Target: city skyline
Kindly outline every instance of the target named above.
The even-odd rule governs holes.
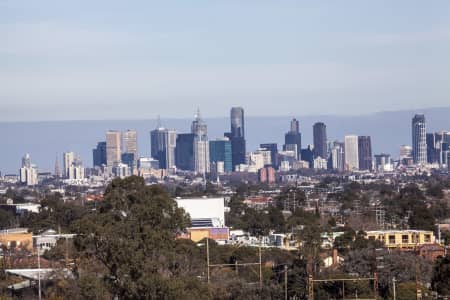
[[[0,170],[2,174],[9,173],[16,173],[17,167],[15,158],[20,153],[30,152],[39,166],[41,171],[53,171],[55,155],[59,153],[59,158],[63,152],[73,151],[80,155],[87,166],[91,165],[92,149],[100,141],[104,140],[104,132],[112,128],[124,131],[130,128],[136,128],[140,137],[138,141],[141,156],[150,157],[150,151],[148,133],[154,127],[158,120],[142,121],[118,121],[109,122],[103,121],[85,121],[56,123],[53,128],[52,123],[35,123],[31,128],[25,123],[11,124],[4,128],[0,123],[0,132],[9,136],[8,141],[10,147],[5,148],[6,152],[0,159],[9,158],[3,162]],[[312,126],[318,120],[325,121],[329,130],[329,140],[342,139],[345,134],[354,133],[361,135],[370,135],[374,141],[373,150],[375,154],[385,152],[389,153],[395,158],[399,150],[397,144],[411,144],[410,138],[411,134],[411,116],[422,111],[400,111],[348,118],[323,116],[300,117],[300,129],[304,137],[305,144],[301,148],[305,148],[307,144],[313,143]],[[285,132],[289,127],[290,118],[272,117],[261,118],[249,116],[246,120],[248,129],[248,146],[250,150],[255,150],[263,143],[276,142],[281,150],[284,141],[280,132]],[[448,127],[446,110],[431,110],[423,111],[432,118],[429,124],[430,132],[435,132]],[[208,125],[211,139],[223,137],[223,129],[229,127],[230,118],[210,118],[204,118]],[[183,133],[189,127],[192,119],[172,119],[164,118],[162,124]],[[44,151],[38,152],[30,151],[33,139],[39,137],[40,141],[38,147]],[[21,127],[20,134],[24,139],[16,140],[11,134],[16,131],[17,126]],[[266,120],[270,120],[270,126],[266,128],[268,124]],[[387,125],[381,128],[378,123]],[[67,131],[73,133],[66,136]],[[390,127],[394,130],[384,130]],[[83,136],[76,134],[82,132]],[[42,135],[44,132],[49,134]]]

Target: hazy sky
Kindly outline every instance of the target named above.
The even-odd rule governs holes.
[[[450,1],[399,1],[267,1],[257,0],[157,1],[44,1],[0,0],[0,121],[73,119],[152,118],[159,114],[165,117],[191,117],[199,106],[206,117],[226,116],[231,106],[242,105],[248,115],[355,114],[384,110],[407,109],[450,105]]]

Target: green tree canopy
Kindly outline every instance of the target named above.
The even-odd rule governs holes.
[[[176,239],[176,235],[185,229],[189,222],[189,218],[182,209],[177,207],[176,202],[169,197],[160,186],[146,186],[144,180],[139,177],[134,176],[124,179],[116,179],[107,187],[104,200],[96,211],[86,216],[77,223],[77,229],[79,236],[75,241],[76,246],[83,256],[88,258],[104,267],[103,278],[110,293],[117,296],[121,299],[136,299],[140,298],[161,299],[204,299],[208,294],[206,288],[194,275],[198,275],[197,269],[193,274],[195,260],[189,256],[189,251],[196,251],[192,242]],[[82,269],[79,277],[83,278]]]

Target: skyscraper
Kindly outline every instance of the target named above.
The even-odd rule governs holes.
[[[102,141],[104,142],[98,142],[97,147],[93,149],[93,166],[96,167],[100,167],[107,164],[107,153],[106,142]]]
[[[241,137],[245,138],[245,134],[244,115],[244,111],[242,107],[232,107],[231,110],[230,114],[231,128],[231,135],[234,137]]]
[[[116,164],[121,163],[122,143],[122,135],[120,131],[116,131],[110,130],[106,132],[106,145],[107,161],[107,165],[110,169],[111,168]]]
[[[137,165],[138,154],[137,139],[137,134],[136,130],[128,130],[124,132],[123,137],[124,147],[124,151],[122,152],[126,153],[133,154],[133,166],[131,170],[132,173],[135,173],[135,169]],[[132,156],[128,155],[127,157],[129,158]]]
[[[427,164],[427,156],[426,133],[426,129],[425,116],[422,114],[416,114],[412,120],[412,148],[413,160],[415,164]]]
[[[178,169],[186,171],[194,171],[194,143],[195,135],[191,133],[185,133],[183,134],[178,134],[176,141],[176,150],[175,148],[176,157],[175,161]]]
[[[171,130],[161,127],[159,127],[152,131],[151,132],[151,156],[159,161],[160,168],[167,169],[171,168],[175,166],[175,153],[177,134],[175,130]]]
[[[439,155],[440,157],[440,145],[442,142],[442,135],[441,135],[437,133],[428,133],[426,134],[427,154],[427,162],[431,164],[438,163],[440,160]]]
[[[29,186],[33,186],[38,184],[38,177],[37,175],[38,173],[36,165],[32,164],[31,161],[30,155],[27,153],[22,159],[22,166],[19,171],[20,177],[20,182]]]
[[[209,146],[207,134],[207,126],[202,119],[200,115],[200,111],[198,110],[192,123],[191,127],[191,131],[194,135],[194,168],[196,173],[203,174],[208,173],[210,169],[209,152]]]
[[[359,169],[362,170],[372,170],[372,156],[371,137],[369,136],[359,136],[358,139],[358,149]]]
[[[210,160],[211,163],[223,162],[224,164],[224,171],[227,172],[231,172],[233,171],[232,164],[232,152],[231,143],[228,138],[221,138],[223,139],[218,139],[209,142],[209,146]]]
[[[358,147],[358,136],[354,135],[347,135],[349,136],[345,136],[345,141],[344,139],[345,147],[345,161],[346,169],[350,171],[354,170],[358,170],[359,166]]]
[[[327,147],[327,141],[326,126],[323,122],[318,122],[313,125],[313,130],[314,152],[314,156],[316,157],[320,157],[326,159],[328,158]]]
[[[334,141],[332,145],[330,159],[331,160],[330,167],[335,170],[342,171],[344,171],[344,164],[345,166],[344,159],[344,143],[338,142],[339,141]]]
[[[68,178],[70,177],[70,168],[74,163],[76,158],[74,152],[66,152],[64,153],[63,154],[63,177]]]
[[[244,111],[242,107],[233,107],[230,112],[230,116],[231,130],[229,133],[225,133],[225,136],[229,138],[231,143],[232,149],[232,158],[233,170],[236,165],[245,164],[246,151],[245,130],[244,115]]]
[[[296,157],[299,161],[301,158],[301,134],[299,131],[299,121],[294,118],[293,118],[290,124],[290,130],[285,135],[285,144],[283,148],[284,149],[288,149],[293,148],[288,146],[289,145],[296,145],[297,153],[297,157]]]

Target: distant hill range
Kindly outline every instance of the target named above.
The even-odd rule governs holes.
[[[0,145],[0,170],[3,174],[8,173],[18,173],[23,153],[30,153],[33,162],[37,164],[40,171],[53,171],[56,155],[59,157],[61,166],[62,152],[73,151],[80,155],[86,167],[92,165],[92,150],[98,141],[105,141],[105,132],[109,129],[125,130],[131,128],[138,130],[138,140],[139,152],[141,156],[150,156],[150,138],[149,131],[156,127],[156,120],[103,120],[101,121],[65,121],[0,123],[0,134],[2,141]],[[300,122],[300,128],[302,135],[302,147],[312,143],[312,125],[319,120],[327,125],[327,135],[330,140],[342,140],[346,134],[371,135],[374,154],[383,152],[391,154],[394,158],[398,157],[399,147],[403,144],[411,144],[411,119],[415,113],[425,113],[428,132],[444,130],[450,130],[450,107],[415,110],[390,111],[354,116],[334,116],[327,112],[321,116],[302,116],[301,114],[281,117],[254,117],[250,116],[245,119],[247,146],[247,152],[256,149],[260,143],[278,142],[280,150],[284,140],[284,134],[289,128],[289,121],[295,116]],[[205,118],[208,128],[208,135],[210,140],[223,136],[223,132],[229,131],[230,124],[228,116],[221,118]],[[164,127],[176,129],[180,132],[189,132],[192,119],[161,119]]]

